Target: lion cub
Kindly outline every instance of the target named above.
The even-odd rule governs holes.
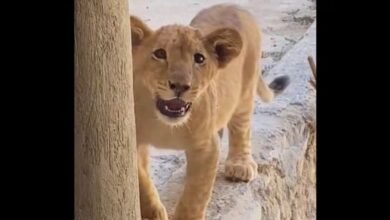
[[[173,25],[164,26],[156,30],[152,30],[138,18],[131,16],[131,23],[136,124],[141,212],[143,218],[164,220],[168,219],[166,210],[161,202],[157,191],[148,173],[148,146],[152,145],[158,148],[167,148],[184,150],[187,158],[187,170],[184,191],[176,208],[173,219],[178,220],[205,220],[205,213],[211,194],[216,175],[219,150],[219,142],[218,131],[227,126],[229,133],[229,152],[225,166],[225,174],[230,180],[249,181],[257,176],[257,163],[252,159],[250,142],[251,132],[250,126],[256,93],[267,103],[288,86],[290,79],[286,76],[277,77],[268,87],[260,75],[260,51],[261,41],[259,29],[253,17],[246,11],[234,5],[221,4],[201,11],[191,22],[189,26]]]

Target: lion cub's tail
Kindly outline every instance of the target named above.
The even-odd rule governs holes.
[[[260,77],[258,81],[257,88],[257,93],[261,100],[265,102],[269,102],[273,100],[273,98],[280,94],[281,93],[287,88],[290,83],[290,77],[286,75],[285,75],[275,78],[268,86],[265,82],[261,76]]]

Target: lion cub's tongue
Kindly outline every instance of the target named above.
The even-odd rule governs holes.
[[[168,106],[169,109],[174,110],[179,110],[184,107],[185,107],[186,103],[183,100],[176,98],[177,99],[173,99],[168,101],[164,101],[164,104]]]

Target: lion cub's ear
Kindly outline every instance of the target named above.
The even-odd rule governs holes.
[[[142,20],[135,16],[130,16],[131,32],[132,42],[132,46],[136,46],[140,44],[143,40],[151,35],[153,31],[145,24]]]
[[[243,44],[242,39],[240,35],[236,30],[229,28],[221,28],[209,34],[205,37],[207,47],[211,50],[211,52],[215,54],[218,62],[218,67],[221,68],[225,67],[232,59],[238,56],[241,51]]]

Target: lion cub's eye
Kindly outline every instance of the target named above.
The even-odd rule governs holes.
[[[198,53],[194,54],[194,61],[199,64],[200,64],[204,63],[205,59],[205,58],[202,54]]]
[[[166,57],[166,51],[164,49],[160,48],[160,49],[155,50],[153,53],[154,58],[161,59],[166,59],[167,55]]]

